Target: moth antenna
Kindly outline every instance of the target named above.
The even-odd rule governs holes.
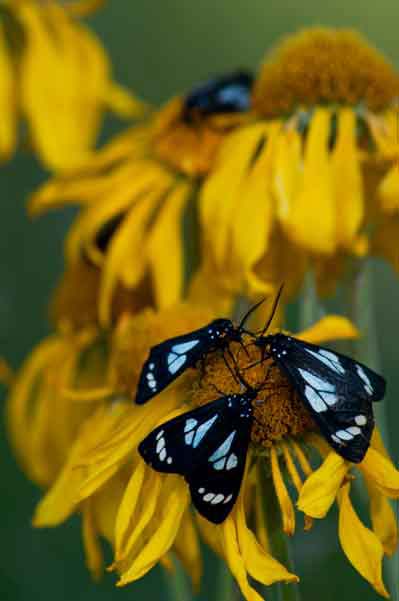
[[[284,282],[280,287],[277,294],[273,304],[270,316],[263,329],[260,333],[259,335],[262,336],[264,335],[270,326],[275,314],[284,286]]]
[[[266,299],[264,298],[250,308],[243,317],[238,327],[239,330],[243,330],[243,328],[247,320],[250,316]],[[245,332],[249,334],[251,333],[249,332]]]

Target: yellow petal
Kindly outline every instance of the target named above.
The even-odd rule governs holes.
[[[379,594],[387,598],[389,597],[382,580],[382,562],[384,551],[381,543],[373,532],[364,526],[358,517],[351,503],[349,495],[350,489],[350,484],[346,484],[342,489],[339,496],[339,536],[342,547],[349,560],[355,568],[375,589]]]
[[[104,3],[104,0],[73,0],[75,1],[68,2],[65,7],[69,14],[73,15],[75,17],[84,17],[89,15],[101,8]]]
[[[145,252],[145,243],[149,221],[165,190],[163,186],[151,191],[132,208],[120,226],[110,242],[102,277],[99,302],[99,318],[104,327],[109,326],[111,315],[112,298],[117,283],[122,280],[127,287],[133,287],[138,284],[144,273],[148,259]]]
[[[192,187],[186,183],[182,183],[174,188],[163,200],[163,204],[159,211],[154,224],[147,237],[147,254],[152,273],[156,302],[161,309],[172,305],[180,300],[183,292],[184,269],[183,240],[183,233],[182,214]]]
[[[341,457],[332,451],[327,457],[319,469],[315,470],[306,480],[300,492],[298,503],[298,508],[309,516],[316,518],[321,518],[325,517],[334,501],[343,482],[349,468],[349,464]]]
[[[237,207],[240,201],[239,188],[248,171],[251,160],[256,149],[267,129],[265,125],[260,123],[242,129],[228,136],[222,146],[214,170],[206,180],[201,192],[199,202],[201,225],[209,242],[212,254],[218,266],[223,268],[226,258],[230,253],[230,245],[229,241]]]
[[[362,181],[359,152],[357,148],[356,137],[356,114],[351,108],[343,108],[338,111],[338,131],[336,143],[332,153],[331,160],[332,173],[337,215],[337,237],[338,243],[346,248],[350,248],[358,232],[363,219],[364,211],[364,205]]]
[[[390,460],[370,446],[362,462],[357,466],[364,474],[384,495],[393,499],[399,499],[399,472]]]
[[[271,449],[271,464],[274,487],[280,507],[282,516],[283,530],[287,535],[292,536],[295,530],[295,511],[282,475],[280,470],[279,461],[274,445]]]
[[[273,162],[275,142],[280,124],[276,123],[270,126],[267,140],[263,149],[253,165],[248,166],[248,171],[243,177],[237,192],[238,197],[231,225],[231,249],[233,260],[237,262],[237,271],[245,276],[263,255],[268,245],[273,216],[273,200],[270,187],[271,171]]]
[[[381,182],[378,189],[378,193],[381,203],[381,207],[384,212],[391,214],[399,210],[399,171],[398,164],[395,164],[384,177]]]
[[[68,169],[80,164],[87,158],[97,135],[108,78],[108,60],[100,44],[93,34],[83,26],[70,20],[64,10],[55,4],[49,5],[44,12],[31,3],[24,3],[19,6],[19,15],[25,26],[25,50],[22,56],[20,76],[21,80],[22,106],[28,121],[32,137],[40,157],[44,163],[52,169]]]
[[[236,528],[238,541],[245,567],[252,578],[266,585],[270,585],[276,582],[282,581],[287,582],[296,582],[299,580],[297,576],[291,573],[280,563],[264,550],[256,539],[253,533],[247,526],[245,518],[244,499],[244,490],[238,498],[236,507],[233,514],[236,524]]]
[[[94,579],[99,580],[103,571],[103,557],[101,545],[99,541],[95,526],[93,514],[90,501],[88,499],[84,504],[82,512],[82,534],[84,550],[85,550],[86,564]]]
[[[313,252],[331,254],[335,249],[337,244],[336,231],[336,214],[330,158],[328,148],[328,143],[330,132],[330,112],[325,109],[317,109],[312,117],[306,142],[303,163],[303,179],[297,195],[293,203],[289,218],[285,222],[287,233],[295,243]]]
[[[142,461],[138,461],[128,483],[119,508],[116,520],[115,531],[115,550],[116,560],[120,557],[122,547],[125,541],[128,529],[132,515],[134,515],[146,472],[146,464]]]
[[[296,337],[310,343],[319,344],[327,341],[336,340],[354,339],[358,337],[359,333],[357,329],[350,320],[344,317],[336,315],[329,315],[322,318],[316,323],[307,329],[301,332],[296,334]]]
[[[143,117],[148,112],[150,107],[131,92],[119,84],[114,83],[110,83],[107,88],[105,97],[105,101],[109,108],[116,114],[124,118],[133,118],[137,119]]]
[[[276,151],[274,175],[273,182],[275,195],[277,200],[277,204],[276,209],[278,218],[283,226],[289,225],[291,213],[293,209],[296,196],[298,193],[302,175],[302,143],[300,135],[295,129],[290,128],[288,131],[283,131],[279,137],[276,146]]]
[[[158,518],[156,523],[153,522],[154,529],[148,541],[133,560],[131,565],[122,574],[117,586],[123,586],[141,577],[153,567],[159,561],[161,557],[167,553],[175,541],[183,515],[187,508],[189,501],[189,494],[187,485],[180,476],[169,475],[164,478],[168,479],[171,483],[165,496],[161,499],[161,503],[157,512]]]
[[[261,596],[249,585],[246,568],[244,562],[240,549],[233,511],[227,518],[218,528],[220,533],[221,543],[225,560],[238,584],[242,594],[247,601],[263,601]]]
[[[199,592],[200,581],[202,572],[202,560],[200,547],[197,533],[194,526],[192,514],[187,510],[182,519],[180,527],[175,541],[174,548],[177,555],[191,579],[194,591]]]
[[[16,142],[17,117],[16,108],[16,100],[15,77],[14,71],[5,36],[5,29],[3,23],[0,23],[0,71],[1,75],[0,82],[0,106],[1,116],[0,125],[0,160],[8,159],[12,154],[15,148]]]
[[[389,501],[367,477],[366,481],[370,502],[370,511],[373,530],[383,545],[384,551],[388,556],[392,556],[396,551],[398,544],[398,528],[397,517]]]

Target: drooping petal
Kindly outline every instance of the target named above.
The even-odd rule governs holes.
[[[295,530],[295,511],[286,486],[280,469],[278,456],[274,445],[271,449],[271,463],[273,482],[280,507],[282,516],[283,530],[287,535],[292,536]]]
[[[270,184],[276,138],[280,127],[280,123],[272,123],[270,127],[264,146],[253,165],[249,165],[237,191],[238,199],[232,218],[231,231],[231,250],[233,259],[237,264],[237,271],[245,278],[259,259],[263,256],[268,246],[273,218],[274,201],[272,197]]]
[[[236,522],[236,529],[239,545],[246,570],[254,579],[266,585],[270,585],[278,581],[289,582],[296,582],[299,580],[297,576],[291,573],[279,562],[263,549],[255,537],[254,533],[248,528],[245,517],[244,499],[245,491],[243,491],[238,498],[236,507],[233,513],[233,518]]]
[[[372,447],[369,448],[363,460],[358,466],[358,467],[370,481],[374,483],[374,484],[381,493],[390,498],[395,499],[399,499],[399,472],[390,460]]]
[[[298,245],[316,253],[329,254],[335,250],[337,244],[336,231],[336,214],[330,158],[328,148],[328,141],[330,133],[330,115],[329,110],[318,108],[312,117],[306,142],[303,160],[303,178],[289,215],[285,220],[285,232]]]
[[[338,111],[338,131],[336,143],[332,152],[331,159],[332,174],[337,216],[337,242],[346,248],[350,249],[362,223],[364,212],[363,188],[360,164],[360,154],[357,146],[356,135],[356,113],[350,108],[343,108]]]
[[[365,478],[369,496],[371,521],[373,530],[383,545],[384,551],[388,556],[392,556],[396,551],[398,544],[398,526],[397,517],[389,501],[371,481],[369,478]]]
[[[335,500],[349,468],[349,464],[341,457],[332,451],[327,457],[319,469],[315,470],[306,480],[300,492],[298,503],[298,508],[305,513],[315,518],[324,518]]]
[[[95,580],[99,580],[103,571],[103,556],[94,521],[94,517],[91,504],[91,500],[87,500],[83,505],[82,514],[82,535],[87,567]]]
[[[148,259],[152,275],[157,305],[162,309],[178,302],[182,298],[184,275],[184,264],[182,220],[182,213],[189,194],[192,188],[188,183],[182,183],[172,190],[163,201],[163,205],[160,209],[155,222],[148,235],[146,244]]]
[[[382,210],[388,214],[397,213],[399,210],[399,171],[398,164],[395,164],[382,179],[378,189],[378,195],[380,199]]]
[[[230,570],[237,582],[242,594],[247,601],[262,601],[262,597],[250,585],[248,581],[247,572],[239,544],[238,537],[234,516],[235,508],[224,522],[218,527],[220,535],[222,550],[224,558]]]
[[[342,489],[339,495],[339,536],[342,547],[349,560],[355,568],[375,589],[382,596],[388,598],[389,595],[385,588],[382,578],[382,561],[384,553],[382,544],[374,533],[363,525],[356,513],[351,503],[349,495],[350,489],[350,485],[348,482]]]
[[[156,522],[151,522],[152,531],[147,542],[129,562],[130,564],[124,569],[116,586],[123,586],[141,577],[151,569],[169,550],[172,546],[176,538],[181,522],[183,516],[187,508],[189,501],[189,494],[187,485],[180,476],[168,475],[163,479],[167,482],[164,486],[165,491],[160,497],[157,514],[158,518]]]
[[[240,200],[239,192],[240,186],[248,171],[253,156],[258,145],[265,135],[267,127],[260,123],[242,129],[228,136],[221,148],[213,171],[203,186],[199,202],[201,225],[205,233],[217,265],[223,266],[230,253],[230,243],[231,227],[234,220],[235,211]]]
[[[338,315],[329,315],[322,318],[316,323],[307,329],[296,334],[296,337],[310,343],[317,344],[333,340],[337,340],[354,339],[359,337],[359,332],[349,319]]]
[[[180,528],[175,540],[174,549],[177,555],[191,579],[194,591],[198,593],[202,571],[202,562],[201,551],[197,532],[194,526],[193,517],[188,509],[181,520]]]

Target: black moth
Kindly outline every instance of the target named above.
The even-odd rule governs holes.
[[[221,523],[228,516],[238,496],[243,476],[253,420],[252,409],[252,401],[258,392],[248,387],[244,393],[223,396],[205,405],[183,414],[163,424],[150,433],[139,445],[139,451],[144,460],[157,471],[181,474],[188,482],[193,503],[198,512],[213,523]]]
[[[233,341],[242,342],[242,336],[245,331],[244,325],[249,316],[261,303],[254,305],[243,318],[238,326],[235,326],[231,320],[222,318],[215,320],[203,327],[187,334],[169,339],[151,348],[149,357],[144,364],[140,375],[135,402],[142,405],[164,389],[178,377],[189,368],[195,367],[198,362],[211,352],[218,350],[227,350],[229,343]]]
[[[254,343],[263,350],[264,357],[271,357],[286,376],[313,417],[326,441],[333,447],[335,451],[349,461],[357,463],[362,460],[369,446],[374,424],[372,402],[381,400],[385,393],[385,379],[364,365],[346,356],[283,334],[279,333],[274,335],[258,336]]]
[[[223,113],[242,112],[248,110],[250,105],[250,94],[253,83],[253,75],[246,71],[235,71],[235,72],[212,79],[194,88],[186,97],[184,103],[184,110],[186,118],[190,120],[192,114],[196,113],[204,116],[209,115]]]

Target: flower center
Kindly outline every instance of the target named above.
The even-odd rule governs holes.
[[[301,106],[307,107],[325,103],[350,105],[363,104],[372,110],[379,111],[390,106],[399,95],[399,75],[381,53],[369,45],[365,39],[355,31],[342,29],[315,28],[303,31],[283,41],[266,60],[262,68],[253,93],[253,106],[255,111],[267,117],[289,114]]]
[[[191,394],[191,399],[194,405],[199,406],[206,404],[225,394],[244,392],[243,386],[233,375],[237,369],[248,384],[253,388],[260,391],[252,402],[253,410],[253,422],[251,434],[251,440],[253,444],[267,449],[287,436],[298,436],[307,431],[316,429],[314,422],[293,388],[278,366],[269,359],[262,361],[261,350],[251,344],[249,338],[244,341],[245,349],[239,344],[232,343],[228,352],[209,355],[205,360],[200,378],[195,381]]]

